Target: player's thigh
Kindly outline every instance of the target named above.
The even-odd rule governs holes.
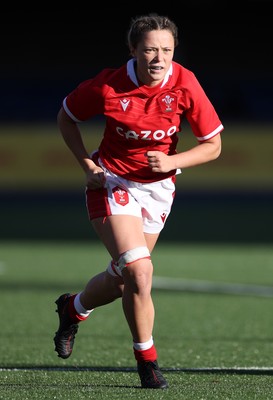
[[[92,224],[98,236],[104,244],[114,260],[117,260],[121,254],[128,250],[138,247],[148,246],[147,245],[145,236],[143,232],[143,224],[141,218],[129,215],[113,215],[105,218],[99,218],[92,220]]]
[[[159,233],[152,233],[154,234],[148,233],[144,233],[145,237],[146,244],[151,254],[153,250],[159,237]]]

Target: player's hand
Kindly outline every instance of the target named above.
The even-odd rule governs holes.
[[[148,164],[150,168],[151,168],[153,172],[165,173],[170,171],[174,168],[172,160],[172,158],[164,153],[160,151],[148,151],[147,154]]]
[[[105,182],[105,176],[103,170],[98,166],[97,165],[94,169],[90,170],[86,173],[86,186],[90,189],[94,190],[103,187]]]

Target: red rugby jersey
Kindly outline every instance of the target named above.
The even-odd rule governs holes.
[[[77,122],[86,121],[97,115],[104,115],[106,119],[104,134],[98,150],[101,158],[106,167],[113,172],[127,179],[140,182],[151,182],[163,179],[175,174],[176,170],[165,173],[154,173],[148,166],[147,159],[145,155],[148,150],[158,150],[170,155],[176,153],[176,148],[183,118],[187,119],[197,140],[202,142],[220,133],[224,128],[213,106],[193,73],[176,62],[172,62],[171,67],[162,84],[152,87],[138,84],[133,65],[134,60],[132,59],[118,69],[104,69],[96,76],[83,82],[64,99],[63,106],[69,116]]]

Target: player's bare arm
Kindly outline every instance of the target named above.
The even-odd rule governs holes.
[[[162,152],[158,151],[148,151],[147,154],[148,163],[153,172],[168,172],[174,169],[183,168],[187,168],[202,164],[217,159],[221,152],[221,138],[220,133],[214,137],[210,139],[200,143],[195,147],[183,152],[173,155],[167,155]]]
[[[96,189],[103,186],[104,182],[104,174],[103,170],[92,161],[84,145],[82,138],[81,133],[76,122],[71,119],[62,107],[58,114],[57,118],[58,126],[66,144],[75,157],[86,174],[86,186],[91,189]]]

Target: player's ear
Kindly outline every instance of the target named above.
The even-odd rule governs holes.
[[[135,48],[131,47],[129,48],[130,54],[133,58],[134,57],[136,56],[136,52]]]

